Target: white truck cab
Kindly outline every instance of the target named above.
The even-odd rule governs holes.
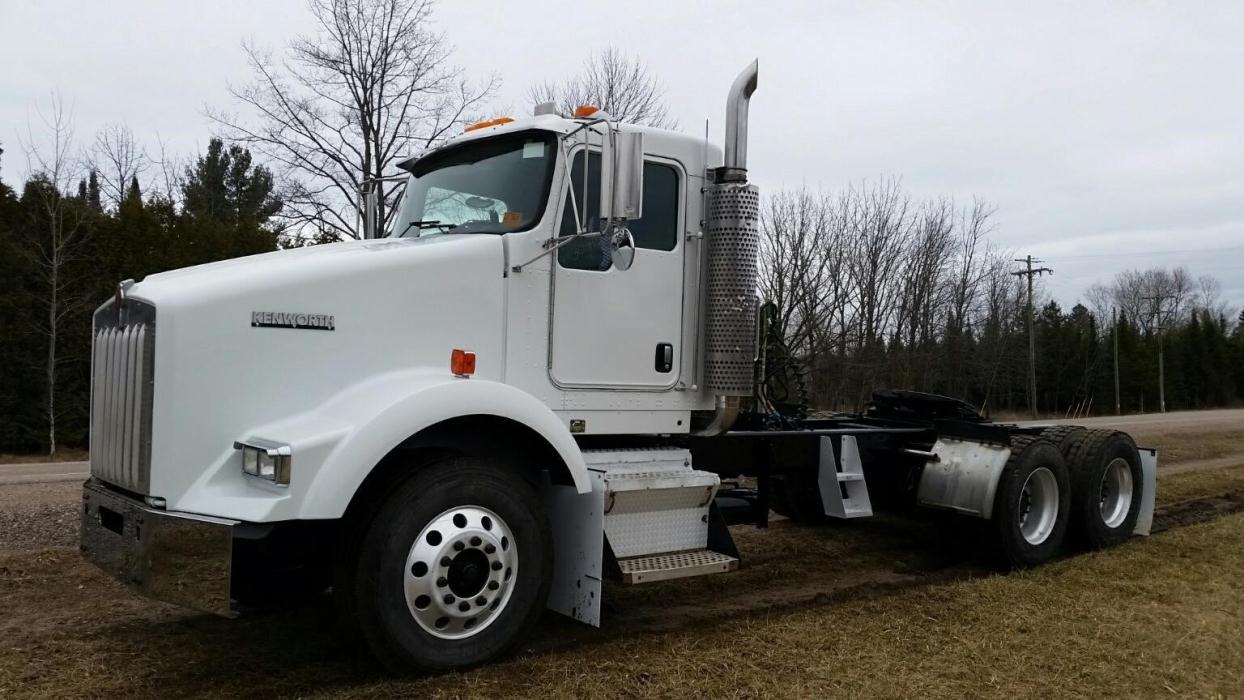
[[[444,670],[481,662],[512,647],[544,607],[598,625],[603,578],[639,583],[733,570],[739,561],[716,498],[723,476],[756,475],[759,486],[745,499],[761,526],[768,517],[771,475],[786,514],[840,517],[871,515],[865,472],[874,466],[914,474],[910,500],[998,521],[1012,561],[1035,564],[1057,551],[1073,510],[1071,475],[1049,440],[1014,450],[1009,427],[871,415],[794,425],[766,399],[756,297],[758,193],[746,180],[747,108],[758,77],[755,62],[736,79],[728,99],[725,149],[690,135],[620,123],[596,109],[480,123],[440,147],[403,163],[407,185],[390,231],[383,237],[264,254],[178,270],[123,284],[94,315],[91,478],[84,487],[83,555],[146,595],[219,614],[329,588],[370,651],[394,669]],[[1084,459],[1111,459],[1113,517],[1101,516],[1101,542],[1147,528],[1152,506],[1152,470],[1129,440],[1101,438]],[[754,419],[745,430],[734,425],[743,408]]]

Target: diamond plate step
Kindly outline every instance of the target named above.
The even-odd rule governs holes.
[[[735,571],[739,563],[737,558],[720,553],[707,550],[699,550],[620,559],[618,563],[621,570],[623,583],[629,585]]]

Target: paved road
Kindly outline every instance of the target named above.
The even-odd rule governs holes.
[[[1204,411],[1186,411],[1118,416],[1102,416],[1075,420],[1053,419],[1038,421],[1030,421],[1025,424],[1070,424],[1102,428],[1107,427],[1128,430],[1149,429],[1166,427],[1177,428],[1196,428],[1229,430],[1233,428],[1244,429],[1244,409],[1220,409]]]
[[[44,463],[0,464],[0,485],[30,483],[43,483],[61,481],[80,481],[85,480],[89,472],[88,462],[53,462]]]
[[[1162,414],[1145,414],[1116,417],[1109,416],[1075,420],[1056,419],[1027,422],[1033,424],[1067,423],[1092,427],[1111,427],[1126,430],[1151,429],[1164,427],[1179,428],[1198,428],[1228,430],[1235,428],[1244,430],[1244,409],[1220,409],[1222,410],[1173,412]],[[35,463],[0,465],[0,484],[38,483],[61,481],[84,480],[89,472],[87,462],[59,462],[55,463]]]

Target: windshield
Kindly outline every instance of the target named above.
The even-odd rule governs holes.
[[[435,153],[416,162],[412,167],[399,214],[392,235],[397,237],[472,232],[499,234],[529,229],[540,220],[549,194],[556,149],[553,134],[535,131],[507,135],[471,142]]]

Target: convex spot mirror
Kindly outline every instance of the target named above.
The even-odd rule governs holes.
[[[621,271],[627,271],[633,263],[636,250],[633,236],[627,227],[614,223],[605,234],[605,241],[608,246],[611,264],[615,268]]]

